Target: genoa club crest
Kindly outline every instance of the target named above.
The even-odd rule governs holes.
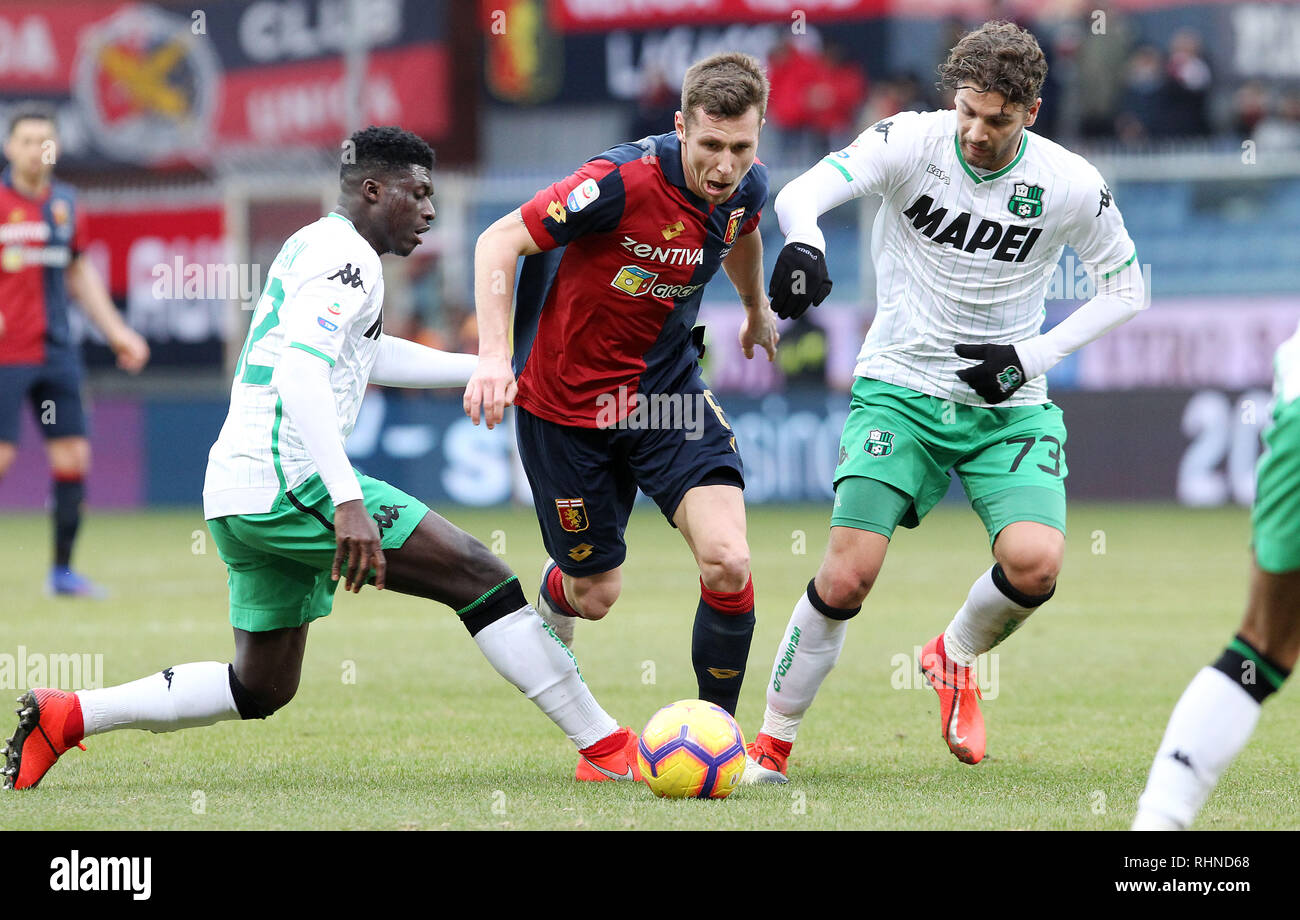
[[[564,530],[570,532],[578,532],[586,530],[589,524],[585,509],[583,498],[572,498],[570,499],[556,499],[555,502],[561,525]]]
[[[737,208],[732,211],[729,218],[723,240],[725,245],[730,245],[734,243],[740,226],[745,214],[745,208]]]

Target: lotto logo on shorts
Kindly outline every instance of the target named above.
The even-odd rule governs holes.
[[[891,453],[894,439],[894,433],[879,429],[872,429],[864,446],[865,451],[872,456],[881,457]]]
[[[570,532],[578,532],[586,530],[589,525],[583,499],[579,498],[571,499],[556,499],[555,502],[561,525],[564,530]]]
[[[636,266],[623,266],[611,283],[613,287],[633,296],[640,296],[649,291],[658,275]]]

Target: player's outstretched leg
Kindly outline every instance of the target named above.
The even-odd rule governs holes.
[[[767,704],[761,730],[749,746],[749,755],[764,767],[786,775],[788,758],[799,727],[819,688],[835,664],[843,646],[849,620],[858,613],[883,564],[889,541],[884,534],[836,525],[830,530],[830,541],[820,569],[795,606],[777,651],[767,689]]]
[[[258,700],[236,677],[236,664],[240,664],[238,639],[235,665],[217,662],[198,662],[177,665],[133,682],[107,688],[72,692],[43,688],[34,689],[20,697],[19,726],[5,748],[5,787],[20,790],[35,787],[62,754],[74,746],[84,749],[83,738],[124,727],[162,732],[212,724],[219,721],[240,718],[265,718],[290,697],[296,685],[306,627],[300,630],[281,630],[274,641],[282,648],[277,660],[293,662],[298,661],[293,673],[265,679],[266,684],[279,687],[280,700]]]
[[[1258,721],[1262,703],[1283,686],[1300,655],[1300,570],[1277,575],[1255,568],[1246,616],[1237,635],[1214,664],[1201,670],[1192,680],[1175,707],[1152,766],[1144,793],[1140,797],[1133,830],[1168,830],[1189,828],[1223,773],[1249,741]]]
[[[1019,521],[1007,525],[998,535],[993,549],[998,562],[976,580],[965,601],[945,631],[923,646],[919,668],[939,696],[941,732],[951,752],[964,763],[975,764],[983,759],[986,749],[985,725],[979,705],[980,693],[974,670],[977,657],[997,646],[1053,595],[1064,552],[1064,535],[1055,528],[1034,522]]]
[[[481,543],[436,514],[429,511],[400,548],[386,551],[388,588],[445,603],[452,608],[492,666],[549,717],[578,748],[581,756],[577,779],[640,779],[635,757],[636,734],[621,727],[600,707],[580,675],[576,659],[526,600],[516,575]]]

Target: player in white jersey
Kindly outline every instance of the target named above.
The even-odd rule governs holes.
[[[859,355],[850,413],[842,436],[829,545],[820,569],[795,608],[776,655],[763,726],[749,753],[766,766],[784,771],[798,726],[842,648],[848,619],[857,613],[876,580],[896,526],[915,527],[947,490],[954,469],[988,532],[995,564],[978,578],[947,629],[923,647],[921,669],[939,694],[942,736],[960,761],[977,764],[985,754],[984,727],[972,668],[978,656],[1001,642],[1052,595],[1063,557],[1065,520],[1065,430],[1059,409],[1048,401],[1043,374],[1066,355],[1121,323],[1146,304],[1135,251],[1111,194],[1097,171],[1082,158],[1028,130],[1038,114],[1047,65],[1034,36],[1011,23],[989,23],[963,37],[939,72],[955,93],[955,111],[895,114],[866,129],[850,147],[828,157],[785,187],[774,205],[787,242],[774,268],[769,294],[778,316],[797,317],[831,290],[818,215],[866,193],[882,197],[871,240],[878,280],[876,316]],[[1066,244],[1076,249],[1096,282],[1097,295],[1051,331],[1040,335],[1046,286]]]
[[[1212,666],[1204,667],[1195,675],[1174,709],[1139,802],[1133,830],[1184,830],[1191,824],[1224,772],[1249,740],[1260,717],[1262,703],[1284,685],[1300,656],[1300,331],[1278,348],[1275,363],[1273,426],[1265,435],[1268,450],[1258,465],[1256,495],[1252,511],[1252,538],[1254,562],[1245,614],[1237,634]]]
[[[477,356],[449,354],[383,334],[381,253],[411,254],[435,216],[431,200],[433,152],[419,137],[395,127],[371,128],[353,134],[341,171],[339,207],[291,237],[273,263],[235,372],[229,415],[210,454],[204,491],[205,516],[228,572],[235,651],[233,662],[182,663],[128,684],[73,693],[41,688],[22,694],[18,728],[5,750],[5,788],[35,787],[61,754],[87,736],[124,727],[164,732],[231,719],[266,718],[290,701],[298,686],[309,623],[330,613],[338,580],[355,593],[366,583],[441,602],[455,610],[486,658],[560,727],[597,771],[611,779],[636,779],[635,735],[606,715],[585,685],[572,655],[526,601],[515,575],[487,548],[403,491],[352,470],[344,450],[368,383],[410,387],[464,386],[477,364]]]

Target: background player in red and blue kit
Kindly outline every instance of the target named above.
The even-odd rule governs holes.
[[[538,607],[564,641],[571,641],[573,618],[604,618],[620,594],[625,527],[639,486],[683,534],[701,571],[701,592],[691,648],[701,698],[735,713],[755,621],[743,498],[743,469],[730,425],[701,378],[693,332],[704,285],[724,266],[747,311],[739,339],[747,358],[760,345],[773,360],[779,334],[763,287],[761,239],[756,231],[768,191],[767,169],[755,158],[769,87],[759,63],[747,54],[727,53],[697,62],[686,74],[674,132],[612,147],[489,227],[477,241],[475,291],[480,339],[479,365],[464,394],[465,411],[477,424],[481,410],[490,428],[501,421],[505,405],[515,404],[518,442],[548,553]],[[508,337],[512,280],[520,256],[526,257],[518,284],[513,367]]]
[[[73,189],[51,179],[56,147],[54,122],[47,113],[26,110],[12,118],[4,148],[8,163],[0,177],[0,479],[10,470],[16,455],[22,402],[29,401],[44,436],[53,476],[54,563],[48,582],[52,594],[97,596],[98,588],[70,568],[72,548],[80,522],[84,485],[90,458],[80,390],[83,376],[79,353],[69,334],[68,301],[75,298],[116,354],[119,366],[132,373],[140,372],[149,359],[147,342],[124,323],[96,270],[82,254],[86,242]]]

